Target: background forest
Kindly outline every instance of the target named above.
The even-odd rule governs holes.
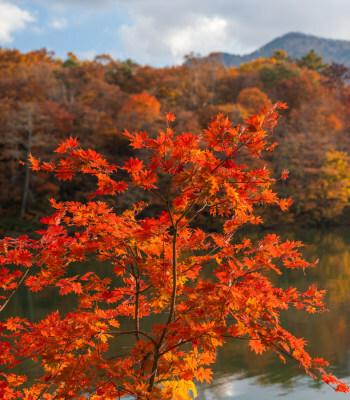
[[[279,210],[265,211],[265,227],[278,223],[304,225],[329,225],[350,223],[350,133],[350,87],[346,84],[349,69],[339,64],[324,64],[322,58],[312,51],[299,59],[291,60],[284,51],[278,50],[269,58],[261,58],[237,67],[228,68],[214,57],[200,59],[190,54],[182,66],[159,68],[138,65],[130,60],[119,62],[106,55],[97,56],[93,61],[80,61],[70,52],[66,61],[57,60],[46,49],[23,54],[16,50],[0,50],[0,188],[0,230],[4,233],[30,226],[29,222],[46,213],[49,206],[48,199],[53,196],[60,200],[80,200],[91,191],[91,182],[79,180],[67,184],[42,174],[32,174],[26,162],[30,153],[44,160],[49,158],[59,142],[70,136],[77,137],[83,147],[89,147],[116,161],[133,156],[122,133],[126,128],[129,132],[146,130],[150,135],[165,127],[164,114],[169,111],[176,115],[174,130],[178,133],[203,130],[216,114],[225,113],[236,126],[262,106],[279,100],[287,103],[289,108],[284,113],[272,140],[279,143],[278,149],[262,162],[278,176],[287,167],[290,172],[290,179],[275,184],[280,186],[274,189],[284,197],[293,196],[294,204],[288,213],[281,215]],[[121,197],[116,207],[121,209],[135,199]]]

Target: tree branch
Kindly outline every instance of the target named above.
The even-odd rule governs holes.
[[[27,275],[29,271],[29,268],[28,268],[23,275],[21,279],[16,288],[14,288],[9,296],[5,301],[1,307],[0,308],[0,313],[4,309],[14,294],[18,289],[19,287],[22,283]]]
[[[157,343],[156,342],[151,336],[144,332],[139,330],[138,331],[134,330],[130,330],[128,331],[114,331],[98,332],[95,334],[99,334],[101,333],[109,335],[114,335],[118,336],[119,335],[136,334],[142,335],[148,338],[153,343],[155,347],[157,347]]]

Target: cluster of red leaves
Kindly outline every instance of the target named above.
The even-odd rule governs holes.
[[[235,232],[245,224],[262,222],[256,214],[265,205],[273,205],[285,210],[291,203],[291,199],[280,199],[270,189],[274,181],[265,167],[250,169],[241,163],[243,157],[259,157],[264,149],[271,149],[268,138],[278,119],[277,109],[286,107],[280,102],[246,120],[246,124],[234,128],[229,120],[220,115],[201,134],[183,133],[176,136],[170,126],[174,114],[167,113],[167,129],[154,138],[144,133],[126,133],[132,147],[148,151],[150,155],[148,164],[133,157],[121,166],[111,165],[94,151],[80,149],[75,139],[67,139],[56,151],[63,155],[58,164],[42,162],[31,156],[32,169],[53,173],[60,179],[69,179],[78,172],[96,176],[98,189],[92,195],[115,195],[126,190],[131,185],[152,191],[163,207],[157,216],[142,219],[142,211],[148,205],[140,203],[118,215],[103,201],[52,203],[55,213],[41,221],[48,226],[39,232],[40,239],[35,241],[24,237],[15,239],[6,238],[0,241],[0,283],[4,307],[22,280],[32,292],[55,286],[60,294],[74,293],[78,300],[78,307],[65,316],[55,312],[36,323],[14,316],[0,324],[0,360],[3,379],[0,384],[0,397],[4,399],[112,399],[130,395],[138,399],[187,399],[189,390],[196,392],[192,380],[211,381],[211,370],[207,367],[215,361],[217,349],[228,340],[246,338],[254,352],[275,351],[283,361],[287,356],[297,361],[311,376],[322,379],[337,391],[347,392],[350,388],[322,369],[328,364],[320,358],[312,358],[305,349],[305,341],[294,336],[280,325],[280,311],[293,306],[311,313],[324,311],[323,292],[312,286],[304,293],[292,287],[285,290],[275,286],[268,277],[273,273],[281,274],[285,268],[307,269],[315,266],[303,260],[300,250],[301,243],[281,240],[277,235],[268,235],[254,244],[247,239],[237,243]],[[67,277],[71,264],[95,258],[109,262],[111,272],[109,278],[101,278],[96,271]],[[192,223],[203,212],[224,217],[225,221],[221,232],[211,234],[194,227]],[[26,377],[14,374],[10,370],[27,358],[42,366],[44,372],[37,381],[27,384]],[[119,337],[129,335],[129,350],[118,349],[112,357],[107,351],[115,350]],[[159,315],[159,321],[147,330],[144,316]],[[123,316],[133,320],[133,328],[125,331],[119,325]],[[159,176],[168,184],[163,192],[159,186]],[[288,171],[283,171],[280,179],[286,179]],[[209,280],[203,277],[213,272]]]

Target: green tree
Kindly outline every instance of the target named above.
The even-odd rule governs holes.
[[[303,56],[299,59],[297,58],[296,60],[297,64],[301,67],[306,67],[309,69],[311,69],[321,73],[327,70],[329,64],[323,62],[323,56],[319,55],[312,49],[307,54]]]

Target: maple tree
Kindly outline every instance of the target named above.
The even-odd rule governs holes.
[[[24,236],[14,239],[6,237],[0,241],[0,277],[2,312],[22,282],[33,292],[56,287],[60,295],[73,294],[77,295],[77,306],[64,316],[55,311],[36,323],[15,315],[4,319],[0,324],[0,357],[1,369],[0,394],[2,399],[115,399],[130,395],[138,399],[188,399],[196,395],[194,380],[210,382],[212,374],[209,365],[215,362],[217,349],[229,340],[246,339],[254,352],[261,353],[268,350],[276,352],[282,361],[292,357],[312,377],[321,379],[338,391],[349,392],[348,386],[323,369],[329,363],[306,352],[304,339],[295,337],[281,326],[279,313],[292,306],[310,313],[324,310],[323,292],[313,285],[303,293],[292,287],[285,289],[274,286],[269,276],[282,273],[284,269],[306,269],[315,266],[301,258],[301,242],[283,241],[275,234],[268,234],[256,243],[248,239],[237,241],[235,232],[247,224],[259,224],[261,209],[267,205],[278,206],[284,211],[292,204],[290,199],[280,199],[270,188],[275,181],[264,166],[249,170],[243,163],[244,158],[260,158],[264,150],[271,151],[276,143],[270,141],[270,135],[278,120],[277,110],[286,106],[278,102],[247,119],[243,125],[235,127],[220,113],[202,133],[184,133],[176,135],[171,127],[174,117],[171,113],[166,114],[167,127],[154,139],[145,132],[125,133],[134,149],[150,152],[149,162],[132,157],[122,165],[109,164],[97,151],[80,149],[77,139],[68,138],[55,150],[62,158],[57,162],[43,162],[30,154],[31,170],[52,173],[62,180],[68,180],[78,173],[92,175],[97,181],[97,188],[84,203],[50,201],[55,212],[41,221],[47,226],[40,231],[38,240]],[[119,196],[133,186],[151,192],[162,206],[157,215],[145,217],[146,203],[137,202],[120,214],[116,213],[107,201],[101,201],[100,196]],[[220,233],[208,233],[195,226],[196,218],[205,211],[225,219]],[[95,258],[111,269],[107,277],[93,271],[71,276],[70,270],[76,262],[85,262]],[[26,382],[26,376],[18,374],[14,368],[29,358],[42,367],[42,374],[35,382]],[[129,348],[121,349],[118,345],[123,336],[129,336]],[[157,321],[147,330],[147,318],[150,314],[158,317]],[[133,321],[133,327],[126,329],[122,323],[127,319]],[[289,173],[283,170],[280,179],[285,180]]]

